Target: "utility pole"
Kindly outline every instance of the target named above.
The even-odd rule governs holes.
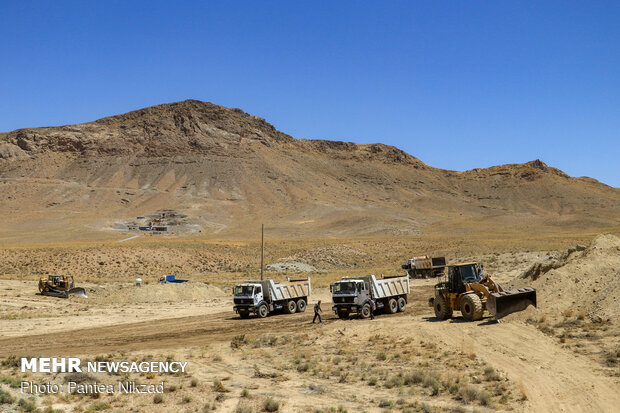
[[[260,271],[261,277],[261,282],[263,279],[263,274],[264,254],[264,224],[261,224],[261,267]]]

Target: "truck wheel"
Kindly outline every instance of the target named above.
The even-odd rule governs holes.
[[[387,303],[387,304],[384,309],[387,314],[393,314],[397,312],[398,310],[398,304],[395,298],[390,298]]]
[[[258,311],[257,313],[260,318],[266,318],[269,312],[268,308],[266,304],[263,304],[259,306]]]
[[[461,312],[464,319],[468,321],[474,321],[482,319],[483,315],[483,308],[482,303],[479,297],[475,294],[465,294],[461,299]]]
[[[371,313],[371,309],[369,304],[364,304],[360,312],[360,314],[361,318],[366,319],[370,317]]]
[[[439,296],[435,297],[433,304],[435,315],[438,319],[443,320],[448,319],[452,317],[453,310],[448,306],[443,296]]]
[[[399,297],[398,302],[398,311],[401,312],[405,312],[406,308],[406,301],[404,297]]]
[[[303,298],[302,298],[297,301],[297,312],[301,312],[299,313],[305,312],[307,305],[306,300]]]
[[[284,309],[285,313],[290,314],[292,314],[296,312],[297,308],[297,303],[293,300],[289,300],[284,307]]]
[[[249,311],[239,310],[239,316],[244,319],[249,318],[250,314]]]
[[[346,309],[339,309],[337,312],[338,317],[343,320],[348,320],[349,318],[349,311]]]

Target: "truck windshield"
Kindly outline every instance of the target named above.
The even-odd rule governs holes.
[[[338,283],[334,284],[333,292],[342,294],[347,293],[355,293],[356,286],[356,282],[340,282],[342,283]]]
[[[251,296],[253,293],[254,287],[252,286],[236,286],[235,289],[235,295],[244,296]]]

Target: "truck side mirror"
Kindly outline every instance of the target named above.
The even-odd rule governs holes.
[[[333,284],[330,284],[329,289],[330,293],[334,292],[333,291]]]

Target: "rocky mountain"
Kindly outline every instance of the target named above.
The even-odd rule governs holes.
[[[608,227],[620,224],[620,191],[590,178],[574,178],[539,161],[458,172],[434,168],[395,147],[379,144],[362,145],[348,142],[296,139],[279,131],[263,119],[233,109],[194,100],[159,105],[87,123],[57,127],[29,128],[0,134],[0,204],[2,208],[0,239],[34,241],[44,237],[67,239],[89,239],[118,233],[112,230],[133,217],[164,209],[176,209],[189,217],[204,237],[254,237],[262,221],[279,237],[371,234],[414,234],[432,231],[474,230],[479,227],[503,229],[531,227],[560,228]]]

